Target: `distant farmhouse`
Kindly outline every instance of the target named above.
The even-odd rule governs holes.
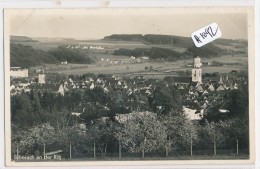
[[[13,77],[17,78],[20,77],[28,77],[28,69],[23,69],[20,67],[11,67],[10,70],[10,76]]]
[[[69,63],[67,61],[63,61],[65,62],[62,62],[59,64],[66,65]]]

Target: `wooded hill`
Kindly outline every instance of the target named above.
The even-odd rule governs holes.
[[[114,40],[133,41],[141,41],[145,43],[146,44],[156,44],[160,45],[167,44],[176,45],[180,45],[183,47],[187,47],[192,45],[193,43],[191,39],[192,38],[178,36],[166,35],[159,35],[149,34],[145,35],[137,34],[112,34],[114,35],[104,37],[104,40]]]
[[[16,66],[24,68],[29,68],[27,67],[41,65],[45,63],[50,63],[55,64],[63,61],[67,61],[70,63],[80,63],[85,64],[94,62],[87,56],[87,54],[80,51],[74,51],[61,46],[57,47],[59,48],[52,49],[48,51],[38,50],[40,49],[34,49],[33,47],[20,44],[11,43],[10,45],[10,49],[11,67]]]
[[[24,36],[10,36],[10,41],[13,42],[38,42],[38,41],[28,37]]]
[[[216,57],[227,53],[227,51],[220,48],[216,46],[211,44],[208,44],[204,46],[199,48],[195,46],[188,47],[185,52],[181,53],[171,49],[165,48],[156,47],[148,48],[143,48],[127,49],[121,48],[117,50],[114,51],[114,55],[118,55],[133,56],[137,57],[148,56],[152,59],[166,59],[170,61],[174,61],[179,59],[190,58],[190,56],[197,55],[202,56],[200,57],[205,58]]]
[[[152,59],[166,59],[171,61],[189,57],[195,55],[199,55],[202,57],[216,57],[227,53],[227,51],[218,47],[213,44],[208,44],[202,47],[198,48],[194,45],[191,38],[178,36],[164,35],[155,35],[149,34],[145,35],[137,34],[113,34],[115,35],[107,36],[103,40],[111,40],[134,41],[141,41],[146,44],[151,45],[171,45],[175,47],[182,47],[187,48],[185,52],[181,53],[172,49],[167,48],[163,47],[141,48],[129,49],[122,48],[114,51],[114,55],[136,56],[134,57],[148,56]],[[238,41],[230,40],[222,39],[214,43],[226,44],[224,45],[230,45]]]
[[[150,44],[154,45],[158,44],[159,45],[166,45],[166,44],[184,47],[189,47],[193,45],[193,42],[191,38],[190,37],[186,37],[170,35],[149,34],[144,35],[140,34],[112,34],[112,35],[104,37],[103,40],[108,40],[127,41],[141,41],[146,44]],[[231,45],[235,43],[239,43],[242,44],[247,45],[247,41],[246,40],[242,40],[224,39],[220,38],[211,43],[212,44],[219,44],[227,46]]]

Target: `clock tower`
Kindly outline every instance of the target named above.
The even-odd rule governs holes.
[[[192,82],[197,82],[202,83],[202,72],[201,65],[202,67],[201,58],[199,56],[195,56],[194,59],[194,65],[192,71]]]

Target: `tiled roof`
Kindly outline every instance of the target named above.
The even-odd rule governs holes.
[[[192,79],[191,77],[173,77],[173,82],[176,83],[191,83]]]
[[[191,109],[196,109],[197,111],[201,110],[201,105],[200,107],[199,103],[191,101],[184,101],[183,103],[183,107],[184,106]]]
[[[59,90],[59,86],[61,85],[57,84],[40,84],[36,83],[32,85],[32,88],[35,90],[42,90],[46,91],[47,90],[53,92],[55,92]]]
[[[220,76],[216,76],[218,77],[211,77],[210,76],[209,81],[218,82],[220,81]]]

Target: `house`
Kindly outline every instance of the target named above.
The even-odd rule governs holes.
[[[220,113],[229,113],[228,106],[229,105],[225,102],[226,103],[223,103],[219,109],[218,109]]]
[[[214,77],[209,77],[208,81],[212,83],[221,83],[222,79],[222,76],[212,76]]]
[[[147,60],[150,58],[148,57],[142,57],[142,59]]]
[[[183,110],[185,114],[186,114],[188,119],[193,120],[201,120],[203,117],[201,113],[197,113],[197,111],[193,109],[185,107],[183,107]]]
[[[152,94],[150,90],[148,88],[145,92],[145,94],[150,95]]]
[[[237,90],[238,88],[238,84],[236,82],[233,86],[233,89]]]
[[[64,85],[62,84],[50,83],[42,84],[34,83],[36,84],[32,84],[31,87],[32,89],[41,93],[48,92],[59,94],[61,94],[63,97],[65,93]]]
[[[177,89],[181,90],[186,88],[181,84],[177,86]]]
[[[65,62],[62,62],[59,64],[66,65],[69,63],[67,61],[63,61]]]
[[[157,116],[157,114],[152,112],[146,111],[141,111],[137,112],[134,112],[126,114],[116,114],[115,119],[120,123],[124,123],[128,121],[130,119],[137,115],[138,116],[142,116],[140,117],[144,116],[148,116],[155,117]]]
[[[203,117],[203,110],[200,105],[196,102],[190,101],[185,101],[183,104],[183,110],[186,115],[188,119],[193,120],[201,120]]]
[[[216,91],[224,91],[225,89],[223,85],[221,84],[217,87]]]
[[[26,92],[30,92],[31,90],[30,86],[32,83],[28,80],[30,79],[24,78],[16,78],[11,80],[11,84],[10,89],[11,95],[15,95],[21,93],[22,91]]]
[[[93,110],[100,111],[108,111],[110,110],[107,106],[103,105],[98,102],[87,102],[85,103],[78,103],[80,104],[76,107],[74,109],[71,113],[73,115],[78,116],[82,115],[80,114],[84,112],[89,112],[90,110],[93,111]]]
[[[210,84],[208,88],[208,90],[213,91],[215,91],[215,86],[214,88],[213,84]]]
[[[202,86],[203,85],[199,84],[197,86],[197,91],[199,92],[203,92],[204,91]]]
[[[61,96],[64,96],[65,92],[64,85],[62,84],[61,83],[58,90],[58,94],[59,92]]]
[[[204,96],[205,95],[209,95],[209,89],[208,91],[207,89],[203,91],[202,95]]]
[[[227,75],[223,80],[223,84],[225,88],[225,89],[229,89],[233,88],[232,82],[229,80],[229,76]]]
[[[17,78],[18,77],[28,77],[28,69],[23,69],[20,67],[11,67],[10,70],[10,76],[13,77]]]
[[[100,84],[100,83],[104,82],[99,78],[97,78],[96,82]]]
[[[14,84],[13,83],[10,87],[10,91],[16,88]]]
[[[108,93],[109,91],[110,90],[106,87],[103,88],[103,89],[105,93]]]
[[[71,114],[75,116],[80,116],[82,114],[77,112],[72,112]]]
[[[88,102],[86,103],[78,103],[80,104],[76,107],[75,107],[71,113],[72,115],[79,116],[88,108],[92,108],[95,107],[95,103],[93,102]]]
[[[90,87],[90,90],[93,90],[95,87],[94,83],[92,83]]]
[[[192,78],[190,77],[172,77],[172,80],[175,86],[182,85],[184,86],[182,87],[187,87],[191,84],[192,80]]]

